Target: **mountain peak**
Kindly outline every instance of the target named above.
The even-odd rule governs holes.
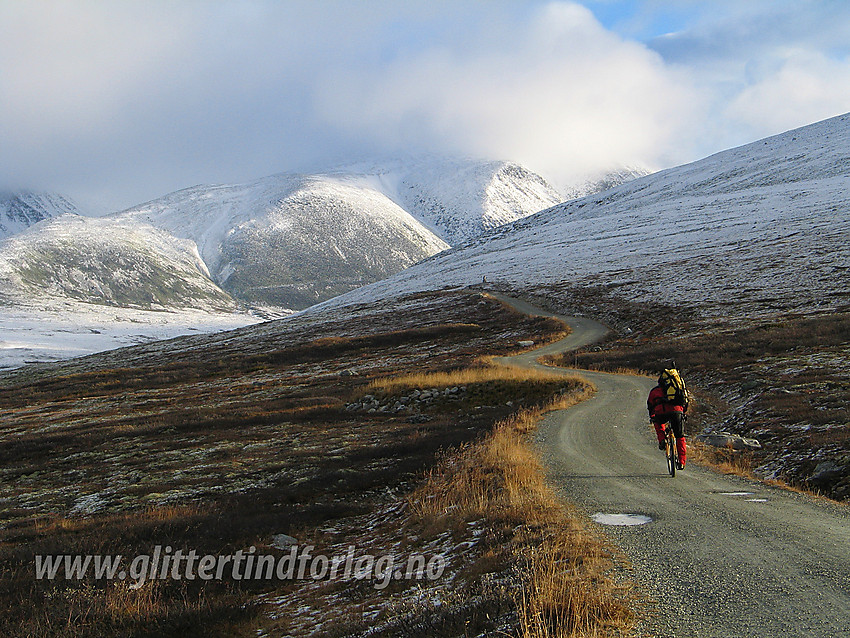
[[[81,214],[79,208],[67,197],[53,193],[39,193],[27,191],[12,192],[3,190],[0,194],[0,240],[12,236],[25,230],[36,223],[65,214]]]

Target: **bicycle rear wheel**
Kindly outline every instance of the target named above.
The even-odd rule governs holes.
[[[678,463],[678,457],[675,439],[668,427],[666,438],[666,458],[668,471],[671,477],[675,477]]]

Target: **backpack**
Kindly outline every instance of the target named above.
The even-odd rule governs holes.
[[[686,408],[689,401],[689,394],[685,384],[678,371],[674,368],[664,369],[659,378],[659,385],[665,393],[665,402]]]

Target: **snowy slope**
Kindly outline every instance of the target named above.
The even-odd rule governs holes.
[[[259,322],[260,318],[243,313],[213,312],[190,309],[156,311],[91,304],[69,300],[53,299],[20,302],[11,307],[0,305],[0,369],[16,367],[29,363],[61,360],[107,350],[180,336],[228,330]]]
[[[411,291],[482,282],[482,277],[521,285],[566,281],[581,285],[605,284],[618,286],[620,294],[634,300],[655,300],[693,306],[710,315],[725,316],[736,308],[755,313],[787,309],[833,308],[850,302],[850,115],[844,115],[623,184],[609,191],[562,204],[499,229],[463,247],[436,256],[388,279],[329,302],[336,305],[386,297]]]
[[[193,244],[179,240],[149,226],[112,220],[65,215],[48,221],[0,242],[0,299],[8,305],[38,299],[49,301],[62,299],[114,306],[157,310],[163,309],[189,308],[230,312],[236,309],[236,303],[210,280]]]
[[[274,175],[246,184],[192,187],[114,215],[116,219],[141,221],[196,243],[214,281],[231,294],[248,302],[302,308],[389,276],[456,243],[469,240],[494,227],[524,217],[561,201],[553,189],[540,177],[514,164],[428,157],[349,166],[325,174],[307,175],[290,174]]]
[[[196,243],[214,281],[232,295],[248,302],[302,308],[391,275],[423,259],[502,224],[527,216],[560,201],[560,197],[542,178],[512,163],[420,158],[348,166],[328,173],[311,175],[289,174],[274,175],[247,184],[191,187],[114,215],[115,219],[140,221]]]
[[[564,201],[586,197],[607,190],[611,189],[636,179],[649,175],[653,172],[645,168],[635,167],[624,167],[619,169],[609,171],[587,180],[581,183],[575,184],[563,189]]]
[[[29,362],[57,360],[124,346],[188,334],[225,330],[255,323],[261,319],[238,309],[236,303],[206,276],[204,266],[191,242],[178,240],[155,228],[109,220],[66,215],[45,221],[0,243],[0,368],[19,366]]]
[[[80,214],[80,210],[74,203],[64,196],[52,193],[39,193],[27,192],[9,193],[0,193],[0,240],[21,232],[40,221],[65,214]]]
[[[214,281],[240,299],[295,308],[300,308],[390,275],[426,257],[445,249],[447,245],[381,192],[338,176],[277,175],[243,185],[203,186],[183,190],[116,215],[123,223],[147,223],[196,243]]]
[[[479,236],[494,228],[540,211],[562,201],[563,197],[540,176],[514,163],[501,161],[484,161],[426,156],[349,166],[334,173],[352,182],[371,185],[391,198],[449,244],[454,246]]]
[[[281,316],[281,307],[301,308],[388,276],[449,246],[440,236],[468,239],[495,225],[533,213],[558,200],[543,179],[513,164],[421,158],[348,168],[317,175],[275,175],[246,184],[193,187],[97,220],[73,214],[77,208],[60,196],[8,196],[7,225],[14,235],[0,245],[0,365],[75,355],[156,337],[184,334],[188,330],[245,325],[262,317]],[[238,308],[235,298],[253,308],[250,315]],[[23,233],[28,226],[43,219],[48,220]]]

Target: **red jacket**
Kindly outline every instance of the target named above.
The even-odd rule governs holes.
[[[647,402],[647,407],[651,418],[668,414],[672,412],[684,412],[685,407],[666,402],[666,396],[663,389],[659,386],[655,386],[650,393]]]

